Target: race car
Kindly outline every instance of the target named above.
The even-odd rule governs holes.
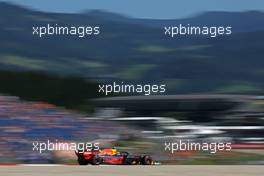
[[[153,161],[151,157],[147,155],[132,155],[127,152],[117,152],[117,150],[115,149],[105,149],[101,151],[88,151],[82,152],[76,151],[76,154],[78,158],[78,161],[79,165],[86,165],[90,164],[95,165],[105,164],[112,165],[152,165],[153,163]]]

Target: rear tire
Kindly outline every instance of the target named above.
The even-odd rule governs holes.
[[[138,165],[140,163],[136,160],[132,160],[130,164],[131,165]]]
[[[141,163],[136,159],[131,158],[127,158],[125,164],[128,165],[137,165]]]
[[[78,161],[79,165],[88,165],[88,161],[86,160],[84,160],[86,159],[82,157],[78,157]]]
[[[92,165],[100,165],[101,164],[101,160],[100,157],[96,156],[94,156],[91,162]]]

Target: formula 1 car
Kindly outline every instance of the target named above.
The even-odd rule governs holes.
[[[147,155],[131,155],[127,152],[118,152],[115,154],[109,153],[105,151],[110,149],[106,149],[102,151],[90,151],[80,152],[76,151],[76,154],[78,158],[78,161],[79,165],[86,165],[90,164],[95,165],[105,164],[112,165],[152,165],[153,163],[153,161],[151,157]]]

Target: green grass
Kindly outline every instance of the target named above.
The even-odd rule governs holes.
[[[18,56],[12,55],[5,55],[7,56],[2,56],[0,59],[0,63],[2,64],[14,66],[20,67],[25,69],[36,70],[45,70],[45,63],[47,62],[40,60],[32,59]]]
[[[146,46],[142,46],[137,49],[138,51],[152,53],[160,53],[173,51],[176,49],[164,47],[162,46],[152,45],[148,45]]]
[[[157,66],[154,64],[140,64],[136,65],[132,65],[128,67],[123,69],[118,73],[117,72],[116,76],[123,79],[132,80],[138,79],[142,78],[144,74],[151,70],[155,68]]]
[[[247,93],[260,91],[260,90],[256,85],[249,83],[238,82],[236,83],[227,85],[216,90],[216,92],[221,93],[236,93],[238,92],[243,93]]]
[[[79,67],[92,68],[104,68],[108,66],[108,65],[103,63],[92,61],[84,61],[80,60],[82,61],[77,61],[77,63],[81,66]]]
[[[136,50],[143,52],[154,53],[160,53],[176,51],[186,51],[184,52],[197,51],[202,50],[210,47],[210,45],[195,45],[180,47],[176,48],[172,48],[156,45],[145,45],[140,47]]]

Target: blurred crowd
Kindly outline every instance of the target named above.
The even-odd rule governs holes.
[[[169,157],[164,150],[164,142],[176,142],[179,140],[188,140],[198,142],[220,142],[232,142],[233,146],[235,152],[239,152],[237,159],[233,163],[241,162],[243,155],[247,163],[249,159],[260,161],[264,161],[263,153],[264,139],[264,123],[263,112],[250,107],[248,109],[244,107],[219,114],[211,122],[203,123],[196,123],[186,120],[178,120],[174,118],[164,117],[138,117],[134,116],[125,118],[126,114],[120,110],[112,109],[102,109],[91,115],[85,115],[46,103],[42,102],[30,102],[21,100],[17,97],[5,96],[0,96],[0,163],[58,163],[57,157],[64,158],[68,156],[72,158],[72,162],[76,162],[76,158],[73,151],[63,152],[65,151],[45,152],[40,154],[38,151],[33,151],[33,142],[39,142],[56,141],[66,143],[77,142],[99,142],[102,147],[110,147],[117,146],[121,149],[126,151],[138,153],[147,153],[159,160],[174,160],[178,163],[184,161],[197,160],[197,154],[191,151],[178,153]],[[214,163],[221,163],[222,158],[218,159],[213,155],[206,156],[204,152],[200,155],[207,161],[211,161],[215,159]],[[227,163],[227,156],[225,155],[224,159],[222,163]],[[261,147],[261,150],[251,150],[257,147]],[[246,152],[254,153],[253,155],[243,154]],[[232,161],[234,156],[228,155]],[[199,158],[199,163],[203,162]]]
[[[25,102],[16,97],[4,96],[0,96],[0,163],[7,162],[34,162],[34,163],[43,161],[48,162],[52,157],[48,154],[41,154],[32,151],[32,143],[35,141],[41,142],[42,141],[46,142],[48,140],[52,141],[81,142],[79,141],[88,142],[102,138],[112,140],[119,138],[119,134],[124,133],[135,133],[132,131],[130,132],[129,129],[121,125],[115,125],[115,123],[107,121],[101,121],[87,117],[81,114],[60,108],[50,104],[39,102]]]

